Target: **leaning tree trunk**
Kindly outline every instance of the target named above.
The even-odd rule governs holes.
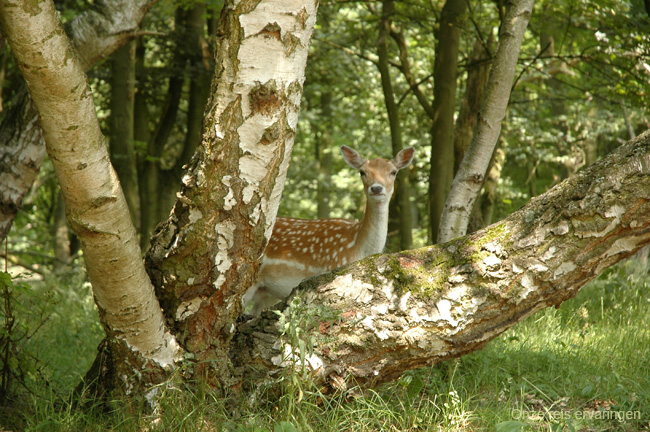
[[[486,91],[474,137],[457,173],[452,183],[451,189],[443,210],[438,237],[438,241],[445,242],[465,234],[472,209],[483,184],[484,178],[501,130],[501,124],[507,108],[519,53],[524,34],[531,16],[534,0],[517,0],[510,4],[502,25],[498,47],[491,68]]]
[[[284,309],[285,319],[300,323],[300,332],[281,331],[276,314],[268,313],[240,325],[230,352],[244,385],[259,386],[282,369],[297,367],[310,373],[317,384],[325,382],[339,389],[347,382],[364,386],[371,386],[400,376],[404,371],[462,355],[478,349],[519,321],[544,308],[557,305],[576,295],[581,287],[611,265],[632,255],[650,242],[650,136],[649,132],[622,147],[614,153],[536,198],[506,219],[474,234],[443,244],[397,254],[372,256],[342,270],[305,281],[289,300],[292,306]]]
[[[179,349],[173,337],[166,331],[161,310],[143,265],[138,240],[120,184],[110,162],[105,140],[100,129],[91,92],[82,65],[76,56],[51,0],[39,1],[21,0],[0,2],[0,25],[16,59],[38,112],[47,150],[57,176],[66,205],[66,212],[70,225],[81,242],[88,274],[101,318],[108,336],[109,352],[120,361],[113,362],[112,387],[126,391],[138,388],[139,378],[149,385],[177,360]]]
[[[14,99],[0,126],[0,239],[4,239],[10,230],[13,221],[22,205],[23,200],[33,184],[45,155],[45,147],[42,140],[42,132],[38,124],[36,111],[27,91],[23,89]],[[97,0],[92,8],[66,24],[67,32],[70,36],[83,68],[88,69],[132,38],[137,31],[139,23],[156,0]]]
[[[228,346],[235,329],[235,322],[241,311],[241,297],[254,280],[261,256],[271,234],[285,180],[294,139],[309,44],[316,17],[317,2],[313,0],[288,0],[266,1],[246,0],[226,3],[220,22],[213,93],[207,107],[201,144],[190,164],[170,219],[155,234],[147,260],[148,268],[167,318],[183,347],[194,355],[197,361],[194,372],[222,385],[232,385]]]

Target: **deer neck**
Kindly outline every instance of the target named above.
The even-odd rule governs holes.
[[[361,258],[374,254],[382,252],[384,248],[387,236],[389,200],[378,202],[368,198],[366,204],[366,208],[364,216],[359,228],[357,243],[359,247],[359,253]]]

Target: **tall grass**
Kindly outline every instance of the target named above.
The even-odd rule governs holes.
[[[603,275],[557,309],[549,308],[520,323],[479,351],[456,360],[406,373],[397,381],[370,391],[325,396],[307,384],[288,380],[283,395],[277,399],[226,397],[197,384],[186,388],[161,388],[160,403],[153,412],[115,403],[113,412],[75,409],[61,396],[69,392],[94,358],[97,338],[102,335],[95,318],[88,308],[88,295],[62,301],[67,311],[58,313],[41,329],[35,350],[46,367],[42,373],[49,377],[48,381],[30,395],[22,426],[28,431],[316,431],[545,431],[650,431],[650,278],[647,267],[639,261],[629,261],[606,271]]]

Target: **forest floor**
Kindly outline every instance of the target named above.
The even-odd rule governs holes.
[[[19,297],[13,311],[20,326],[14,328],[15,339],[22,332],[27,336],[16,341],[15,368],[21,375],[14,383],[16,397],[0,409],[0,424],[7,430],[50,431],[319,431],[498,431],[650,431],[650,267],[646,261],[634,259],[610,269],[557,309],[549,308],[528,318],[488,344],[486,348],[456,360],[409,372],[396,381],[375,390],[343,395],[324,396],[294,376],[283,377],[284,394],[278,399],[259,401],[229,399],[196,385],[186,389],[170,388],[163,390],[159,405],[154,411],[126,409],[116,402],[112,411],[74,408],[67,397],[90,367],[103,334],[89,288],[80,274],[69,275],[65,280],[49,278],[30,287],[18,285],[13,288]]]

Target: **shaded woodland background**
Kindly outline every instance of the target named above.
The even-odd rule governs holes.
[[[470,142],[506,2],[449,0],[445,2],[322,3],[308,64],[299,128],[290,171],[279,215],[305,218],[362,217],[363,205],[360,183],[338,155],[338,148],[345,143],[366,154],[389,156],[407,145],[417,148],[416,163],[401,179],[393,204],[388,251],[435,243],[440,212],[454,174]],[[504,217],[529,200],[648,128],[647,97],[650,75],[648,17],[640,1],[567,1],[537,3],[524,42],[508,112],[482,195],[475,210],[470,228],[474,230]],[[89,73],[103,129],[109,138],[112,161],[118,172],[145,250],[154,226],[169,214],[183,170],[197,145],[211,78],[213,45],[220,2],[162,1],[147,15],[141,37],[124,47]],[[79,247],[67,233],[64,209],[52,171],[46,163],[10,234],[12,260],[36,271],[67,265]],[[2,104],[9,104],[22,82],[7,47],[1,53]],[[450,34],[444,28],[457,28],[458,62],[436,62],[437,57],[449,58]],[[65,20],[70,19],[85,7],[84,2],[56,2]],[[42,246],[37,255],[31,246],[36,243]]]

